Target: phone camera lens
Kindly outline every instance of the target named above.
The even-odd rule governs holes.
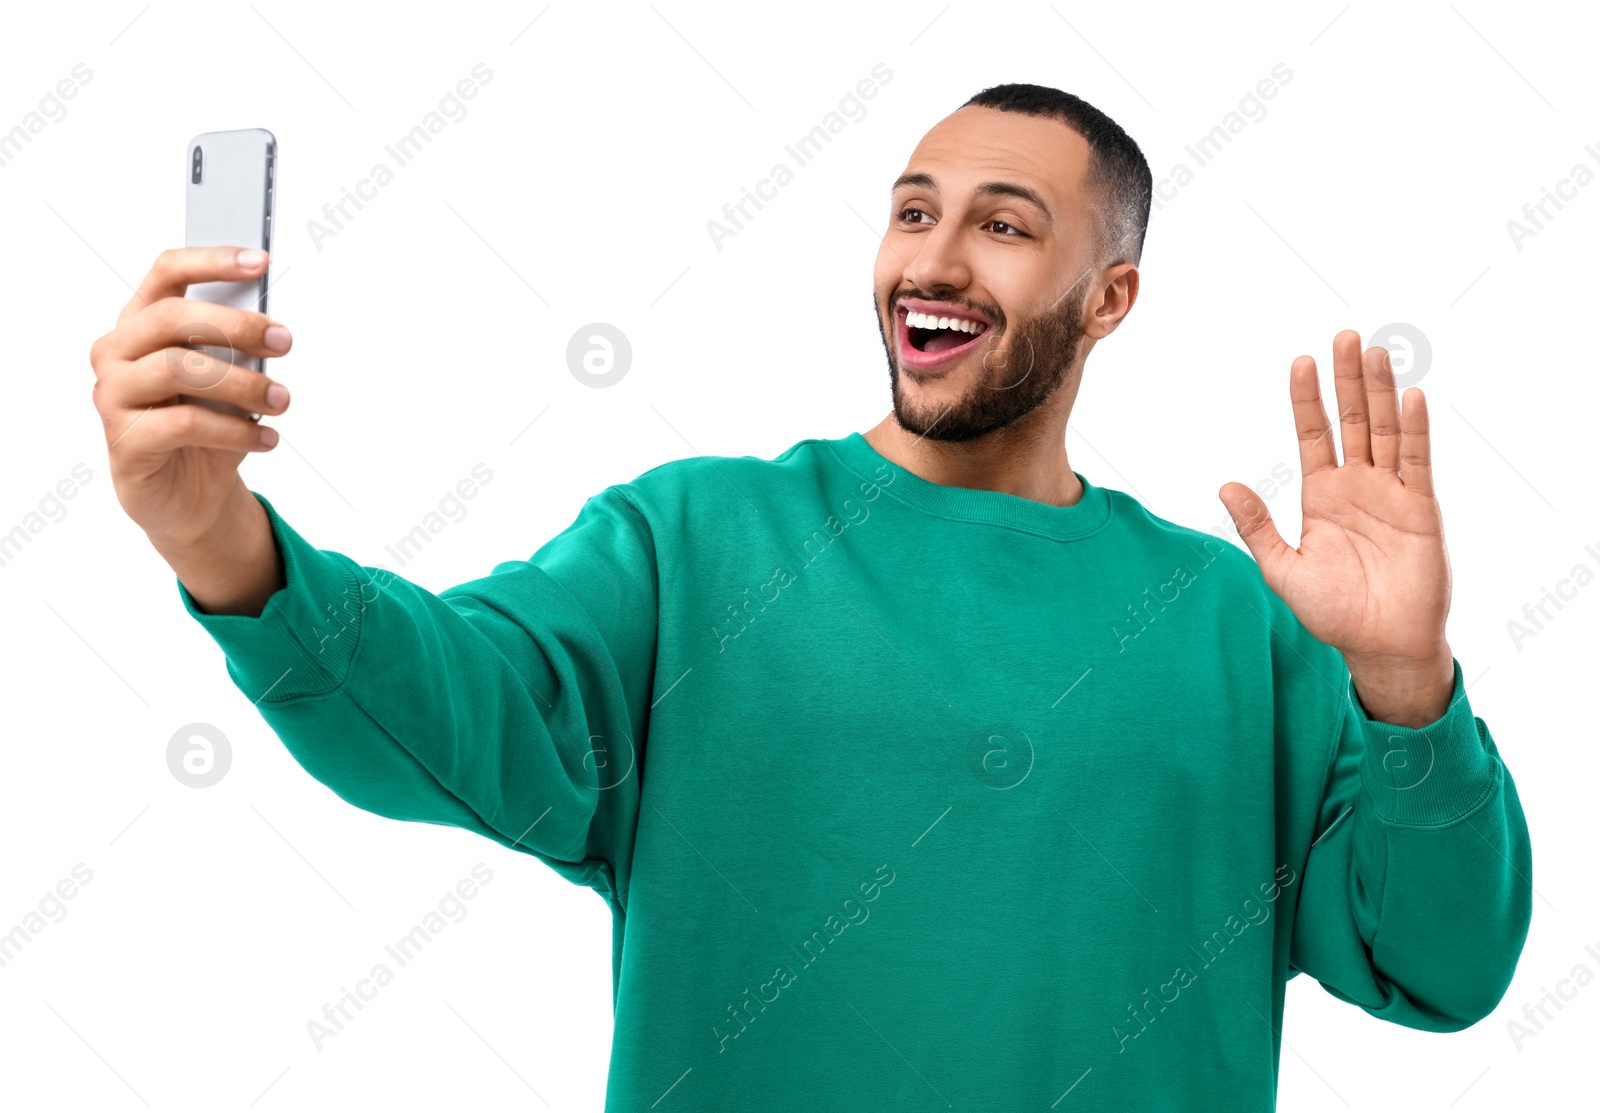
[[[201,182],[202,162],[202,149],[197,146],[193,153],[191,181],[196,184]]]

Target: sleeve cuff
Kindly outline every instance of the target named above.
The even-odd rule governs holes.
[[[1486,746],[1466,697],[1460,663],[1453,658],[1454,684],[1447,711],[1432,723],[1417,729],[1370,719],[1360,702],[1351,679],[1346,678],[1349,709],[1364,736],[1363,779],[1376,804],[1378,815],[1387,822],[1430,827],[1452,823],[1474,810],[1494,790],[1500,765]]]
[[[230,678],[252,701],[276,703],[299,697],[325,694],[339,687],[350,667],[359,633],[361,614],[376,588],[355,562],[340,554],[315,548],[288,525],[264,496],[251,491],[267,512],[284,567],[285,585],[268,598],[259,617],[203,613],[181,581],[175,580],[185,610],[223,649]]]

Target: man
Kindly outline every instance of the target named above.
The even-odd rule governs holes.
[[[605,898],[613,914],[615,1028],[607,1110],[1272,1110],[1286,981],[1300,971],[1374,1016],[1416,1029],[1454,1032],[1488,1015],[1510,980],[1531,919],[1530,840],[1511,776],[1468,700],[1444,631],[1450,584],[1421,390],[1397,400],[1387,356],[1344,331],[1333,342],[1342,465],[1309,356],[1294,361],[1289,381],[1304,476],[1301,546],[1289,549],[1248,487],[1230,482],[1219,493],[1250,551],[1164,520],[1069,468],[1063,435],[1088,354],[1133,308],[1152,181],[1141,151],[1115,123],[1075,96],[1016,84],[982,92],[926,134],[895,185],[873,284],[894,411],[865,435],[803,440],[776,457],[679,459],[598,493],[535,555],[438,594],[307,542],[235,470],[262,443],[249,419],[175,405],[171,328],[197,318],[225,329],[245,353],[282,355],[289,335],[267,317],[182,301],[187,283],[260,275],[264,260],[218,248],[165,253],[93,358],[119,499],[174,569],[184,606],[226,652],[229,673],[304,767],[349,802],[386,817],[458,825],[532,856]],[[220,368],[216,397],[271,415],[288,403],[263,376]]]

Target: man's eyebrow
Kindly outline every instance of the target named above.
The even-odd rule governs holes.
[[[1028,203],[1037,209],[1048,223],[1054,224],[1054,214],[1043,198],[1037,191],[1022,183],[1010,181],[989,181],[978,185],[977,195],[992,197],[1013,197]],[[893,185],[892,193],[908,187],[913,187],[937,191],[938,185],[934,178],[926,172],[912,172],[900,176]]]
[[[982,182],[977,191],[980,196],[1008,196],[1015,197],[1028,203],[1035,207],[1049,223],[1054,223],[1054,216],[1049,206],[1037,191],[1021,183],[1005,181]]]
[[[895,192],[904,187],[915,187],[933,190],[937,190],[937,183],[930,174],[923,172],[909,172],[899,177],[892,186],[891,192]]]

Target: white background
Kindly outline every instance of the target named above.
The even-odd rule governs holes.
[[[7,740],[0,804],[0,931],[10,930],[80,861],[94,878],[0,975],[0,1102],[12,1107],[121,1109],[600,1108],[611,1039],[610,920],[605,903],[528,858],[456,829],[390,821],[351,808],[301,771],[226,675],[218,648],[182,611],[173,576],[115,502],[87,355],[160,249],[182,244],[185,143],[202,130],[267,126],[280,142],[280,195],[271,310],[296,336],[292,355],[268,366],[295,394],[278,449],[245,462],[245,476],[312,542],[373,564],[480,461],[495,478],[403,574],[436,591],[533,552],[603,487],[684,455],[775,455],[799,439],[868,429],[889,410],[886,367],[868,295],[891,182],[924,131],[986,85],[1028,80],[1084,95],[1133,134],[1160,180],[1280,62],[1294,74],[1258,118],[1152,216],[1137,308],[1090,359],[1067,441],[1074,468],[1180,523],[1223,530],[1219,486],[1299,467],[1286,386],[1291,360],[1316,355],[1330,400],[1332,336],[1406,321],[1427,334],[1434,457],[1455,576],[1449,638],[1520,791],[1536,847],[1534,924],[1515,979],[1496,1014],[1462,1034],[1424,1034],[1377,1021],[1301,977],[1290,985],[1279,1100],[1290,1110],[1553,1109],[1591,1103],[1600,988],[1588,986],[1518,1051],[1506,1023],[1581,962],[1600,975],[1600,905],[1593,887],[1598,760],[1592,708],[1600,586],[1589,586],[1519,648],[1506,625],[1600,545],[1593,476],[1595,251],[1600,183],[1586,185],[1519,251],[1506,226],[1581,163],[1600,171],[1593,12],[1575,4],[1085,5],[1081,4],[505,5],[153,4],[9,7],[0,28],[0,132],[17,124],[79,62],[94,77],[0,174],[0,298],[7,352],[0,533],[14,527],[79,462],[93,478],[0,574]],[[495,875],[447,930],[319,1052],[305,1026],[481,860]],[[719,251],[705,226],[881,61],[894,75],[854,122]],[[319,251],[306,226],[481,61],[494,76],[455,121]],[[167,771],[167,740],[190,722],[215,724],[230,740],[234,765],[214,788],[185,788]],[[594,320],[627,333],[635,362],[617,386],[593,390],[567,371],[567,341]],[[1270,503],[1286,537],[1298,536],[1297,482]]]

